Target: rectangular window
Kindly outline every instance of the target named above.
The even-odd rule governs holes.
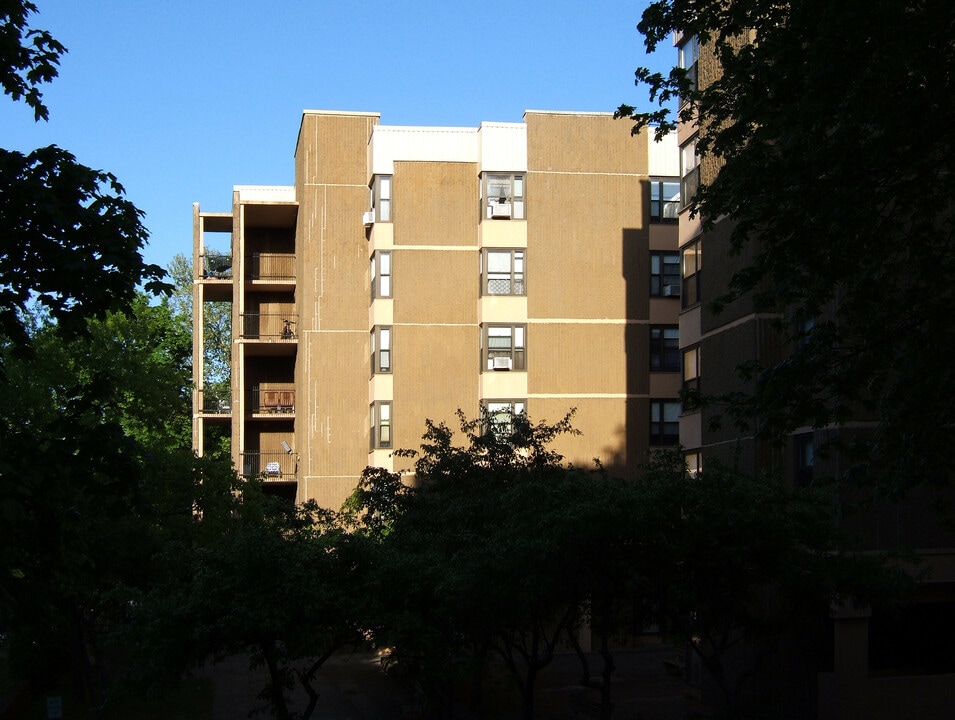
[[[814,438],[812,432],[793,436],[793,443],[795,464],[794,469],[794,479],[797,484],[804,487],[810,485],[813,479],[814,451]]]
[[[692,452],[685,455],[686,468],[689,475],[696,478],[703,470],[703,459],[701,453],[697,452]]]
[[[524,175],[507,173],[484,173],[482,180],[482,197],[483,217],[490,219],[525,219]]]
[[[694,35],[685,40],[678,48],[678,63],[680,68],[686,70],[686,74],[690,84],[689,89],[691,92],[696,89],[698,81],[699,44],[698,37]],[[684,103],[687,98],[680,98]]]
[[[680,271],[680,254],[676,252],[651,252],[650,259],[650,296],[655,297],[680,297],[681,282]]]
[[[681,167],[681,186],[680,195],[682,207],[686,207],[696,195],[700,182],[699,159],[696,150],[697,140],[695,136],[680,148]]]
[[[521,371],[526,370],[525,325],[487,325],[482,333],[483,361],[483,368],[490,371],[515,370]]]
[[[680,206],[680,181],[676,178],[667,179],[654,178],[650,179],[650,222],[677,222]]]
[[[679,443],[679,418],[681,410],[679,401],[652,400],[650,404],[650,445],[657,446],[671,446]]]
[[[678,326],[650,326],[650,372],[680,372],[679,330]]]
[[[513,432],[513,422],[515,417],[526,413],[526,403],[522,400],[496,400],[484,402],[485,417],[495,435],[499,439],[505,438]]]
[[[702,297],[701,278],[702,256],[702,242],[698,240],[683,247],[682,252],[682,278],[683,282],[682,293],[682,305],[685,309],[701,301]]]
[[[482,267],[482,292],[487,295],[525,295],[524,267],[525,263],[525,250],[491,250],[483,250],[481,257]]]
[[[391,252],[376,252],[372,257],[370,266],[371,280],[371,295],[372,299],[379,298],[388,298],[392,297],[391,275]]]
[[[688,401],[687,395],[694,395],[699,393],[700,386],[699,382],[700,378],[700,347],[697,345],[683,351],[683,382],[682,386],[683,402],[683,410],[690,411],[696,409],[694,400],[691,397]]]
[[[372,206],[375,213],[376,221],[381,222],[392,222],[391,203],[392,175],[376,175],[373,181],[372,194]]]
[[[391,327],[385,327],[384,326],[374,328],[371,333],[371,361],[372,373],[387,373],[391,372]]]
[[[387,449],[392,447],[392,416],[391,418],[392,402],[373,402],[370,408],[370,446],[372,450],[377,449]]]

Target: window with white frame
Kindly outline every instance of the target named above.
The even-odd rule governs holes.
[[[483,368],[490,371],[511,370],[524,371],[526,367],[525,325],[485,325],[482,332]]]
[[[681,282],[680,263],[680,252],[653,251],[650,255],[650,297],[671,297],[676,298],[680,297]]]
[[[372,450],[377,449],[387,449],[392,447],[392,402],[376,401],[370,407],[370,446]]]
[[[699,408],[698,407],[694,396],[698,395],[700,388],[700,346],[696,345],[683,351],[683,409],[686,411],[692,411]]]
[[[686,207],[694,198],[698,190],[700,179],[699,157],[697,153],[697,138],[693,137],[680,148],[681,167],[681,178],[680,199],[682,207]]]
[[[481,253],[482,292],[487,295],[525,295],[525,250],[521,249],[508,250],[486,249]]]
[[[392,297],[391,273],[391,252],[385,251],[386,252],[379,251],[374,254],[371,259],[370,269],[371,279],[371,295],[372,299],[379,298],[388,298]]]
[[[485,417],[490,426],[490,430],[500,439],[505,438],[514,431],[514,418],[526,412],[526,402],[522,400],[490,400],[484,402]]]
[[[698,78],[699,41],[697,36],[693,35],[685,39],[678,47],[678,64],[680,68],[686,71],[686,75],[690,83],[689,89],[691,92],[697,88]],[[685,102],[688,98],[681,98],[681,102]]]
[[[680,206],[680,180],[676,178],[650,178],[650,222],[677,222]]]
[[[525,219],[524,175],[511,173],[484,173],[482,179],[482,197],[483,217],[490,219]]]
[[[680,401],[664,400],[653,400],[650,404],[650,445],[657,446],[667,446],[679,444],[679,418],[681,411]]]
[[[682,305],[685,309],[701,301],[702,297],[701,277],[702,263],[702,240],[696,240],[682,247]]]
[[[372,206],[375,212],[375,217],[377,222],[392,222],[392,216],[391,207],[392,179],[392,175],[375,175],[372,187]]]
[[[390,373],[392,368],[391,365],[391,340],[392,328],[385,326],[378,326],[372,330],[370,339],[371,345],[371,365],[373,374],[380,373]]]

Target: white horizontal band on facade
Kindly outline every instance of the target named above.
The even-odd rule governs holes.
[[[334,187],[357,188],[362,188],[367,191],[369,189],[367,184],[357,183],[315,183],[305,182],[301,184],[306,187]]]
[[[571,324],[586,325],[648,325],[652,323],[647,319],[605,318],[528,318],[527,324],[536,325],[573,325]]]
[[[527,171],[528,175],[534,174],[545,175],[561,175],[607,177],[649,178],[651,175],[647,173],[627,172],[599,172],[577,171],[565,171],[537,170],[531,169]]]
[[[619,393],[536,393],[527,395],[528,400],[533,399],[646,399],[652,396],[647,393],[641,394]]]

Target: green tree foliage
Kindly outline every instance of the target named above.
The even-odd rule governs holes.
[[[189,449],[188,378],[189,337],[178,333],[165,305],[151,306],[144,296],[135,302],[135,315],[110,314],[102,320],[91,320],[82,337],[66,340],[55,325],[39,323],[31,332],[32,358],[22,357],[11,342],[0,343],[0,357],[6,369],[0,413],[0,562],[0,615],[10,627],[16,669],[22,675],[42,684],[69,670],[78,692],[90,695],[104,680],[92,672],[103,668],[101,625],[122,610],[121,587],[141,587],[152,581],[153,558],[165,536],[190,532],[194,507],[212,506],[211,489],[230,490],[214,483],[203,489],[199,481],[201,470]]]
[[[340,530],[334,514],[309,503],[297,507],[263,495],[259,483],[245,483],[231,519],[217,525],[219,531],[188,548],[169,546],[165,558],[171,570],[168,581],[154,586],[138,599],[128,633],[138,651],[133,668],[148,683],[177,678],[188,669],[232,655],[249,655],[251,667],[266,667],[268,679],[259,696],[275,718],[285,720],[310,718],[319,700],[312,682],[324,662],[343,646],[363,640],[357,611],[362,586],[357,580],[361,554]],[[297,684],[307,695],[306,707],[296,712],[290,696]]]
[[[57,76],[60,57],[67,49],[46,31],[30,28],[28,22],[29,16],[37,11],[35,4],[24,0],[1,0],[0,5],[0,85],[5,93],[15,101],[21,99],[34,110],[36,120],[48,118],[48,110],[43,102],[39,85],[50,81]]]
[[[821,427],[855,418],[877,420],[878,430],[858,447],[859,469],[895,490],[945,475],[937,470],[950,464],[942,453],[949,443],[955,372],[943,349],[955,345],[955,323],[947,309],[955,299],[949,280],[954,264],[952,199],[955,194],[955,73],[955,5],[945,0],[792,0],[782,3],[765,0],[664,0],[648,6],[638,27],[650,50],[677,32],[701,41],[700,82],[694,86],[683,69],[665,75],[638,69],[638,84],[647,83],[652,98],[665,103],[677,95],[688,100],[681,112],[682,120],[697,124],[704,169],[720,168],[691,203],[707,230],[726,217],[733,225],[726,249],[745,257],[727,289],[708,286],[711,311],[741,300],[780,314],[779,327],[794,351],[785,361],[741,367],[742,378],[754,381],[753,390],[709,399],[713,408],[726,406],[731,419],[767,438],[779,438],[799,426]],[[637,121],[635,127],[658,122],[662,133],[674,129],[667,109],[643,113],[623,105],[618,112]],[[724,253],[713,239],[706,252]],[[712,56],[719,62],[719,73],[705,59]]]
[[[673,637],[685,639],[720,689],[728,717],[742,717],[742,698],[753,695],[749,681],[782,641],[801,635],[802,645],[810,647],[810,667],[820,651],[819,633],[832,608],[849,601],[864,605],[899,594],[909,583],[906,574],[888,564],[889,556],[848,552],[852,547],[832,514],[833,498],[818,490],[790,490],[770,475],[752,476],[739,468],[711,461],[699,477],[687,474],[680,454],[660,453],[650,461],[640,482],[641,537],[647,548],[645,574],[649,581],[655,620]]]
[[[206,302],[203,311],[204,365],[205,383],[228,391],[231,371],[231,356],[232,304],[228,302]],[[170,300],[175,316],[187,325],[190,333],[193,314],[193,270],[192,263],[184,254],[176,254],[169,266],[168,271],[173,287]]]
[[[672,638],[689,642],[723,689],[726,708],[735,713],[753,672],[740,659],[758,662],[784,639],[824,623],[833,604],[849,599],[868,603],[899,587],[896,574],[885,570],[887,558],[843,552],[850,547],[831,512],[833,498],[818,491],[792,492],[773,479],[713,463],[704,476],[690,476],[679,453],[656,453],[637,478],[617,479],[564,466],[548,445],[556,435],[571,431],[569,417],[551,426],[516,417],[511,431],[495,427],[489,418],[471,422],[461,417],[460,436],[443,424],[428,423],[420,451],[398,451],[399,456],[416,456],[414,483],[407,486],[396,473],[370,467],[347,507],[346,517],[357,532],[373,540],[376,548],[364,595],[366,621],[377,642],[392,649],[392,660],[412,679],[435,713],[450,711],[465,679],[478,689],[493,657],[505,666],[520,693],[524,718],[533,718],[535,683],[552,658],[559,640],[567,640],[581,658],[582,685],[600,692],[601,717],[611,716],[614,663],[611,641],[657,624]],[[577,632],[584,622],[590,627],[594,649],[580,647]],[[600,655],[599,675],[590,673],[594,650]]]
[[[32,358],[22,357],[11,342],[0,342],[0,358],[5,368],[0,419],[0,549],[4,571],[0,578],[0,615],[10,626],[17,670],[32,679],[53,678],[69,668],[79,690],[89,693],[103,684],[93,673],[92,657],[101,657],[101,622],[118,611],[118,588],[148,584],[161,537],[176,523],[186,532],[199,494],[199,472],[190,449],[188,386],[190,337],[179,332],[165,304],[154,306],[140,296],[130,316],[112,313],[101,320],[90,320],[82,336],[66,340],[53,324],[31,322]]]
[[[573,527],[565,522],[575,504],[572,493],[581,489],[587,478],[561,465],[561,456],[548,447],[556,435],[573,432],[569,416],[552,425],[530,423],[524,415],[514,417],[512,427],[502,428],[489,417],[468,421],[459,412],[460,428],[467,445],[454,445],[455,434],[447,425],[428,422],[421,451],[396,451],[397,456],[416,456],[414,488],[403,488],[398,475],[370,469],[351,504],[372,534],[382,540],[377,587],[402,587],[401,594],[380,594],[375,625],[378,642],[394,648],[393,659],[416,683],[430,704],[447,711],[456,673],[464,668],[469,676],[480,676],[491,652],[504,662],[520,691],[526,718],[532,717],[535,685],[539,672],[551,662],[559,638],[579,619],[579,588],[572,581],[572,567],[563,561]]]

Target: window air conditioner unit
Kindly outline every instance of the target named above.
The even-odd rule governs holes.
[[[681,297],[681,289],[679,285],[665,285],[663,293],[664,297]]]
[[[374,210],[370,210],[363,213],[363,225],[368,226],[373,225],[375,221],[375,214]]]
[[[488,218],[505,218],[509,219],[512,215],[511,210],[511,202],[506,202],[502,203],[497,201],[492,200],[489,204],[488,209]]]
[[[492,360],[492,369],[496,371],[501,370],[508,370],[508,371],[512,369],[512,359],[508,357],[493,357]]]

